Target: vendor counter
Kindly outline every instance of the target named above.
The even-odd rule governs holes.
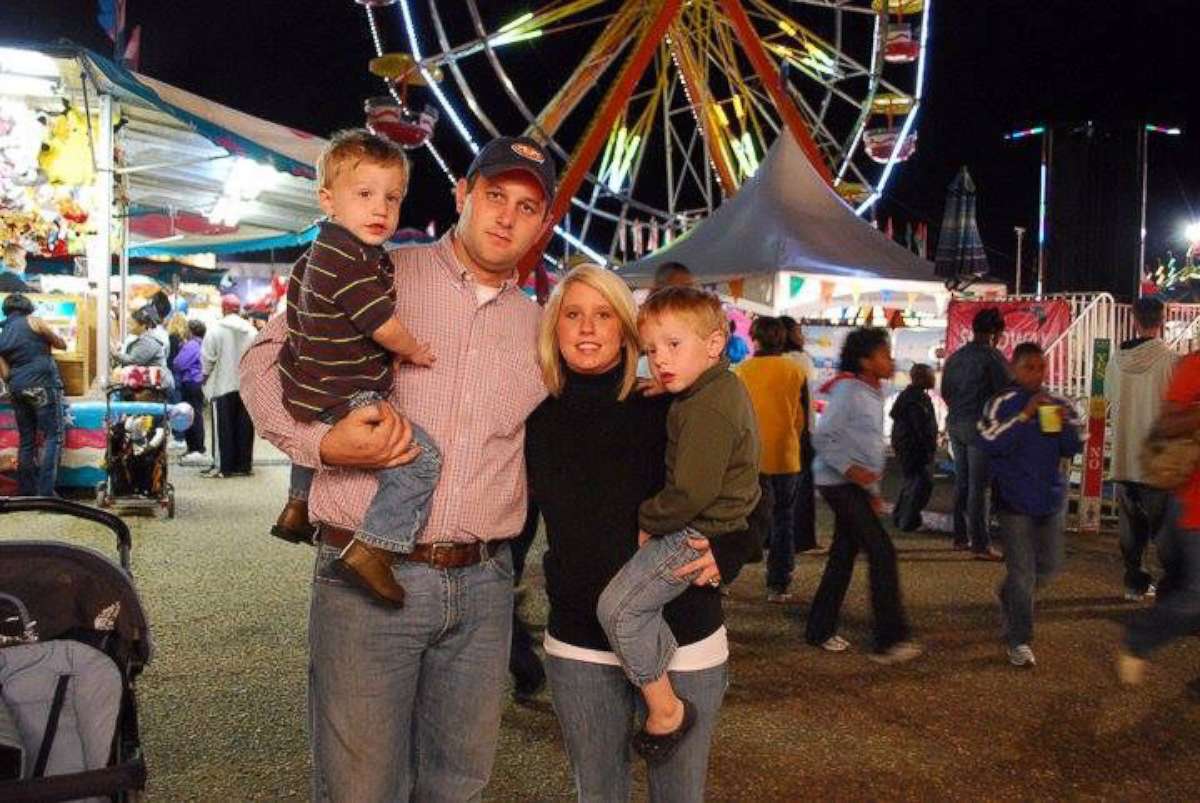
[[[66,429],[58,476],[58,486],[66,488],[93,488],[107,477],[104,464],[107,431],[105,424],[106,405],[103,400],[68,400]],[[12,408],[6,399],[0,402],[0,463],[15,466],[19,444],[19,436]],[[115,401],[110,405],[113,417],[133,415],[162,415],[164,407],[161,403]],[[16,494],[15,468],[0,475],[0,495]]]

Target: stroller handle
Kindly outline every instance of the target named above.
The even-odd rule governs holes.
[[[0,497],[0,514],[22,512],[37,511],[64,514],[73,516],[101,524],[114,532],[118,542],[118,552],[122,569],[128,572],[131,566],[130,556],[132,545],[131,534],[125,522],[116,515],[81,503],[53,497],[26,496],[28,497]]]

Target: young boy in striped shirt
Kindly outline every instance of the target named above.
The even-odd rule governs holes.
[[[393,386],[393,357],[427,367],[435,360],[428,345],[419,342],[396,317],[393,267],[382,246],[395,232],[409,177],[407,156],[396,144],[362,129],[337,133],[322,154],[318,167],[319,203],[327,216],[312,247],[294,266],[287,289],[287,338],[279,358],[285,408],[299,421],[334,423],[357,408],[386,403]],[[414,424],[411,430],[420,455],[409,464],[375,472],[380,485],[359,529],[338,558],[343,572],[385,602],[401,607],[405,594],[391,572],[395,553],[411,553],[417,536],[427,521],[430,501],[440,473],[441,455],[426,433]],[[313,532],[307,516],[307,498],[314,470],[293,465],[289,501],[271,533],[291,542],[311,541]]]

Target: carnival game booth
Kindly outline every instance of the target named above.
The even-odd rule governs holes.
[[[0,46],[0,234],[6,266],[19,271],[27,255],[75,259],[74,273],[86,281],[83,290],[45,301],[61,309],[74,302],[75,316],[58,315],[55,322],[61,334],[73,334],[86,369],[82,383],[72,378],[69,391],[82,393],[109,364],[110,330],[116,328],[123,339],[126,315],[110,311],[109,298],[129,299],[129,258],[241,253],[306,245],[315,235],[319,212],[315,188],[315,163],[326,142],[320,138],[257,118],[132,71],[90,51],[72,47]],[[99,468],[93,426],[76,432],[71,422],[91,421],[91,412],[71,407],[63,463],[62,482],[91,487],[98,481],[90,470],[73,479],[73,468]],[[15,453],[0,436],[0,461]],[[0,433],[12,413],[0,407]]]

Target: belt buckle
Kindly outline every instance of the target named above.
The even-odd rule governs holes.
[[[458,545],[453,542],[444,541],[442,542],[433,542],[430,546],[430,565],[439,569],[444,569],[449,567],[448,559]]]

